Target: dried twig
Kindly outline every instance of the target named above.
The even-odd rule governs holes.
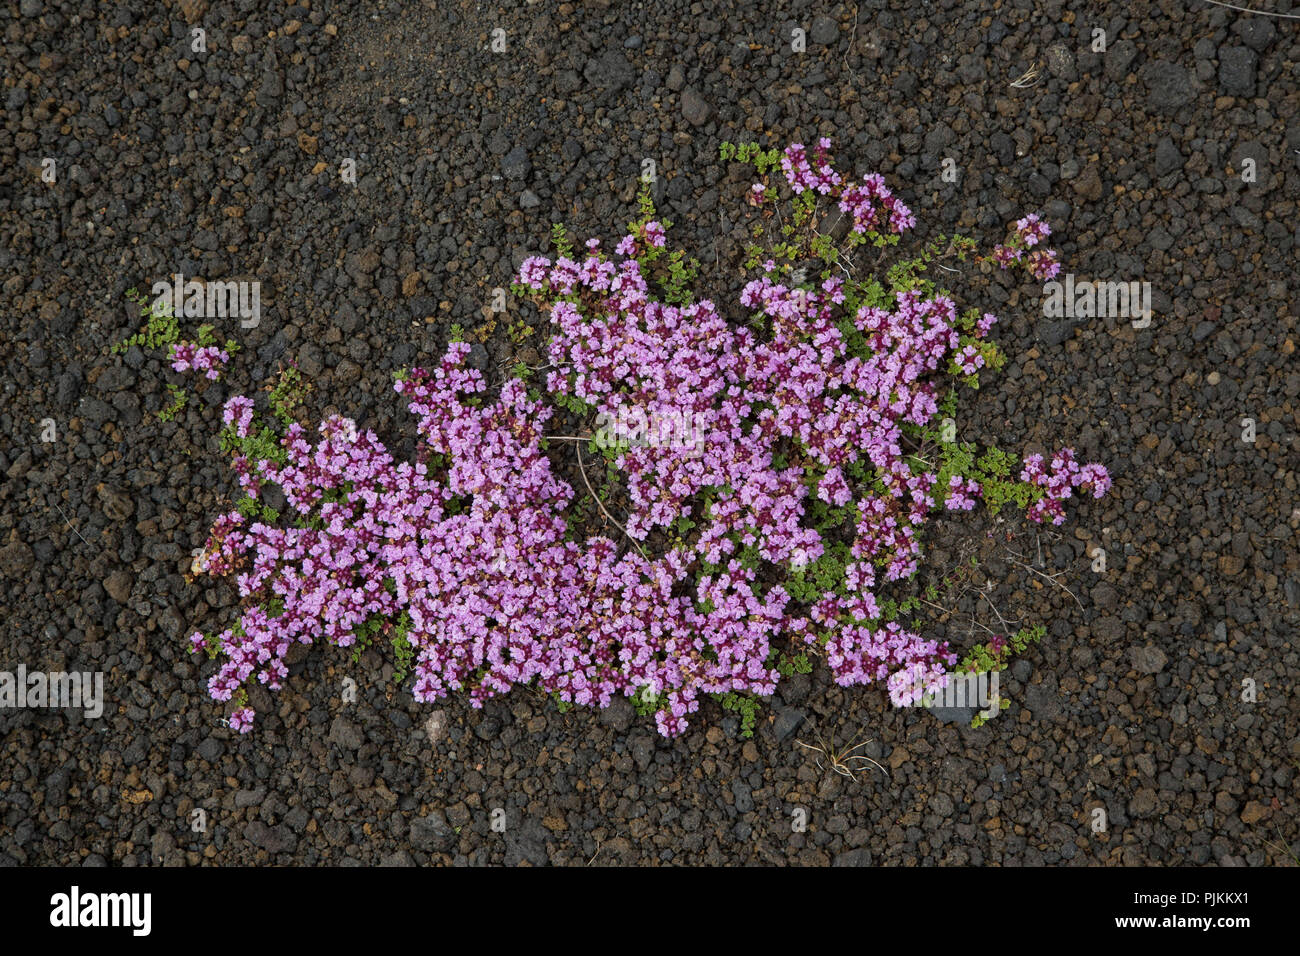
[[[1036,85],[1041,76],[1039,63],[1035,63],[1019,78],[1010,84],[1011,87],[1017,89],[1026,89]]]
[[[1038,570],[1023,562],[1008,558],[1009,563],[1022,568],[1046,580],[1053,585],[1062,589],[1073,598],[1081,610],[1085,609],[1079,598],[1067,587],[1057,579],[1065,572],[1056,572],[1050,575]]]
[[[648,561],[648,555],[642,547],[612,515],[606,508],[604,504],[596,494],[587,476],[581,452],[581,442],[575,445],[580,472],[587,489],[603,514],[618,528]]]
[[[999,621],[1006,630],[1005,632],[1008,636],[1016,632],[1014,625],[1021,623],[1019,619],[1010,624],[1001,614],[988,595],[986,590],[980,588],[979,593],[988,604]],[[993,582],[989,580],[988,585],[988,590],[992,590]]]
[[[858,26],[858,18],[860,6],[856,3],[853,16],[854,22],[849,42],[845,49],[842,59],[842,66],[847,69],[847,59],[849,55],[853,50]],[[850,70],[850,73],[856,78],[854,71]]]
[[[720,255],[717,246],[717,234],[713,239],[713,247],[715,254],[715,273],[720,274]],[[725,220],[723,212],[719,210],[720,232],[724,232],[726,228]]]
[[[1279,837],[1283,842],[1280,844],[1276,844],[1269,840],[1261,838],[1264,845],[1275,851],[1275,855],[1279,850],[1293,861],[1293,865],[1300,866],[1300,856],[1293,850],[1283,834],[1280,827],[1275,824],[1275,828]]]
[[[888,772],[874,759],[854,752],[872,742],[870,738],[859,743],[856,742],[841,750],[835,750],[833,735],[829,746],[818,732],[818,746],[796,741],[797,745],[823,755],[816,760],[817,767],[824,771],[829,769],[840,775],[860,782],[857,775],[863,768],[854,762],[857,762],[873,765],[888,777]],[[823,766],[822,761],[824,757],[830,767]]]
[[[72,524],[70,520],[62,510],[60,506],[56,503],[54,506],[59,511],[60,515],[64,517],[68,527],[84,542],[82,543],[90,544]]]
[[[996,632],[978,621],[972,613],[970,622],[971,630],[978,628],[993,637],[999,636]],[[958,612],[922,598],[917,598],[920,602],[952,616],[957,616]]]
[[[1300,15],[1296,14],[1273,12],[1249,8],[1235,5],[1228,3],[1223,0],[1204,0],[1204,2],[1223,7],[1244,13],[1288,19],[1300,19]]]

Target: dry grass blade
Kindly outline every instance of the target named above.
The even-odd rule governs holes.
[[[1074,600],[1081,610],[1084,609],[1082,602],[1073,591],[1063,584],[1058,579],[1063,576],[1064,572],[1055,572],[1051,574],[1047,574],[1023,562],[1007,557],[1007,562],[1042,578],[1048,582],[1064,591]]]
[[[577,458],[581,475],[589,493],[607,519],[616,526],[648,561],[648,555],[638,542],[628,533],[625,527],[614,518],[606,508],[604,504],[594,491],[586,473],[581,450],[582,446],[580,442],[574,445],[577,452]]]
[[[1224,1],[1226,0],[1203,0],[1207,3],[1248,14],[1266,16],[1287,19],[1300,19],[1300,15],[1280,12],[1274,12],[1236,5]]]
[[[1282,833],[1280,826],[1276,826],[1276,830],[1282,842],[1279,844],[1266,839],[1262,841],[1264,845],[1275,852],[1290,858],[1295,866],[1300,866],[1300,856],[1291,847]]]
[[[855,742],[840,750],[835,747],[833,735],[829,744],[817,733],[818,745],[812,745],[797,739],[796,744],[821,755],[815,761],[818,768],[824,772],[829,770],[860,783],[858,775],[865,769],[864,764],[873,766],[889,777],[888,771],[874,759],[855,752],[871,743],[871,739]]]
[[[1040,68],[1042,64],[1036,63],[1023,74],[1015,81],[1010,84],[1011,87],[1017,89],[1025,89],[1030,88],[1037,84],[1041,76]]]
[[[72,530],[74,534],[86,544],[90,544],[73,524],[60,506],[56,502],[55,507],[64,518],[68,528]]]

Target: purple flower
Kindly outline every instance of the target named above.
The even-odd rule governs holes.
[[[199,347],[196,343],[181,341],[172,344],[169,357],[174,371],[183,372],[191,370],[204,373],[206,378],[213,380],[219,379],[221,368],[230,361],[230,353],[214,346]]]
[[[1020,260],[1023,254],[1021,249],[1017,247],[1005,245],[997,245],[994,250],[994,260],[1001,268],[1006,269],[1012,264]]]
[[[254,709],[245,707],[232,712],[229,718],[229,724],[232,729],[237,731],[242,734],[250,732],[254,721]]]
[[[236,435],[241,438],[247,438],[250,433],[253,415],[253,403],[251,399],[241,395],[230,396],[223,407],[222,418],[225,426],[233,426]]]
[[[1056,259],[1056,254],[1054,250],[1047,249],[1043,250],[1036,250],[1028,255],[1028,267],[1035,278],[1044,281],[1053,279],[1060,272],[1060,264]]]
[[[468,366],[469,344],[453,343],[438,363],[396,382],[421,438],[415,461],[397,461],[374,433],[337,414],[321,422],[314,436],[296,423],[285,431],[275,461],[244,448],[233,460],[240,485],[253,497],[268,480],[284,493],[285,514],[272,524],[230,512],[217,518],[195,570],[233,579],[244,604],[237,621],[215,638],[219,662],[207,685],[213,699],[236,702],[229,726],[244,734],[255,720],[244,693],[254,683],[276,691],[288,676],[287,651],[319,640],[345,647],[379,636],[411,650],[414,696],[425,703],[462,691],[474,707],[523,683],[570,703],[598,706],[651,689],[660,734],[681,734],[707,694],[773,694],[780,674],[767,663],[782,646],[820,644],[833,679],[844,687],[885,680],[893,703],[903,706],[945,686],[955,653],[885,617],[882,590],[917,571],[926,522],[937,509],[970,510],[983,491],[978,481],[918,465],[908,436],[936,419],[945,373],[974,374],[985,355],[957,330],[968,328],[950,297],[910,291],[848,311],[857,291],[838,276],[792,289],[772,260],[741,290],[740,306],[763,315],[763,323],[738,324],[707,299],[678,304],[657,300],[636,256],[639,242],[662,248],[665,228],[654,220],[615,246],[622,261],[607,261],[591,239],[580,259],[528,257],[517,280],[549,309],[547,390],[589,405],[631,443],[615,461],[627,485],[625,532],[640,543],[663,531],[676,543],[651,558],[601,534],[574,541],[566,521],[576,494],[543,447],[554,410],[516,379],[491,392],[485,375]],[[915,220],[876,174],[847,185],[831,167],[828,140],[820,139],[810,155],[799,143],[787,148],[781,166],[793,191],[823,194],[851,216],[858,234],[897,235]],[[1027,456],[1020,477],[1033,490],[1032,519],[1060,521],[1074,489],[1100,497],[1111,487],[1107,471],[1062,449],[1050,458]],[[846,549],[843,578],[806,602],[809,567]],[[235,395],[222,407],[222,422],[242,438],[253,433],[253,402]],[[186,344],[172,360],[205,371],[229,358]],[[1031,246],[1048,234],[1036,217],[1025,217],[1017,241]],[[1029,255],[1030,268],[1055,266],[1055,254],[1039,248]],[[979,339],[998,321],[988,312],[974,326]],[[1007,245],[1004,265],[1022,258],[1021,248]],[[192,649],[209,646],[195,633]]]
[[[945,502],[946,507],[950,510],[972,510],[976,503],[976,498],[981,492],[981,487],[978,482],[954,474],[950,479],[949,486],[949,492]]]
[[[1048,237],[1051,231],[1049,225],[1035,214],[1030,214],[1016,222],[1017,236],[1025,247],[1032,247]]]

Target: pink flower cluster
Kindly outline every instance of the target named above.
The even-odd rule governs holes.
[[[1030,252],[1027,258],[1027,266],[1032,275],[1039,280],[1046,281],[1053,279],[1060,272],[1060,264],[1056,258],[1056,251],[1049,249],[1043,249]]]
[[[948,496],[945,501],[946,507],[950,510],[972,510],[981,491],[981,487],[977,481],[954,474],[950,479]]]
[[[643,229],[645,239],[652,246],[658,248],[664,247],[666,243],[666,233],[662,224],[656,221],[651,221],[646,223]]]
[[[216,346],[200,346],[195,342],[181,341],[172,344],[169,357],[174,371],[183,372],[191,370],[204,373],[209,380],[218,380],[223,366],[231,360],[228,352]]]
[[[852,183],[846,184],[829,163],[830,139],[821,138],[810,162],[803,144],[791,144],[784,153],[780,164],[790,187],[797,195],[809,190],[838,199],[839,208],[853,219],[852,232],[859,234],[892,233],[896,235],[915,225],[915,218],[909,209],[888,189],[882,176],[874,173],[864,176],[862,184]],[[764,186],[755,183],[752,194],[758,198],[756,204],[761,202]]]
[[[244,396],[238,395],[228,399],[223,409],[223,424],[234,429],[236,436],[242,438],[249,437],[253,420],[254,408],[252,400]]]
[[[1030,214],[1015,223],[1016,232],[1008,244],[995,246],[993,259],[1003,270],[1023,259],[1027,268],[1034,277],[1042,281],[1052,280],[1059,272],[1060,266],[1055,249],[1037,249],[1024,256],[1024,250],[1039,244],[1051,234],[1050,226],[1036,214]]]
[[[1080,466],[1075,460],[1073,449],[1063,448],[1050,461],[1050,473],[1043,465],[1043,455],[1032,455],[1025,457],[1020,478],[1042,489],[1045,493],[1043,497],[1032,504],[1027,514],[1032,519],[1040,522],[1049,517],[1054,525],[1061,525],[1065,519],[1063,501],[1071,497],[1075,488],[1092,493],[1094,498],[1102,498],[1111,486],[1111,480],[1104,466],[1094,463]]]
[[[781,588],[759,589],[755,574],[735,562],[697,580],[688,571],[686,554],[674,551],[653,562],[634,552],[620,557],[613,541],[600,537],[569,543],[562,511],[573,495],[570,486],[554,476],[539,443],[550,411],[527,398],[522,382],[508,382],[495,403],[479,407],[467,402],[487,389],[481,374],[462,365],[469,346],[457,343],[431,374],[418,370],[396,387],[408,398],[427,449],[446,457],[445,474],[427,461],[396,464],[374,435],[337,416],[322,424],[320,442],[309,444],[297,425],[283,439],[288,465],[261,459],[252,466],[262,479],[278,483],[306,526],[280,529],[230,513],[219,519],[202,558],[208,574],[236,573],[240,596],[259,599],[216,639],[224,661],[208,685],[213,698],[227,701],[251,677],[276,690],[287,672],[282,658],[292,644],[324,640],[348,647],[367,619],[410,617],[406,639],[416,648],[415,697],[428,702],[465,688],[475,706],[517,684],[532,682],[570,702],[604,707],[615,694],[655,693],[662,703],[655,720],[665,736],[681,732],[703,693],[773,693],[778,674],[765,664],[786,621],[787,596]],[[241,708],[231,725],[247,731],[252,709]],[[227,417],[238,423],[243,405],[227,407]]]
[[[780,280],[772,263],[741,292],[740,304],[767,317],[770,333],[731,324],[708,299],[679,306],[655,300],[635,253],[663,243],[663,227],[652,221],[618,243],[614,262],[589,241],[583,259],[530,257],[522,263],[517,281],[550,305],[549,391],[579,398],[612,421],[687,416],[698,428],[698,447],[636,445],[616,459],[628,486],[627,533],[639,541],[687,516],[699,534],[651,558],[602,536],[570,541],[564,516],[574,490],[554,473],[542,439],[552,412],[513,379],[491,400],[482,374],[464,365],[470,346],[453,343],[438,366],[398,381],[423,441],[417,462],[396,462],[374,434],[337,415],[324,421],[314,444],[296,423],[283,436],[284,463],[235,457],[242,485],[255,498],[266,481],[279,485],[292,511],[281,528],[231,512],[219,518],[196,567],[215,575],[234,574],[248,607],[215,641],[223,661],[208,687],[215,700],[229,700],[252,679],[277,689],[288,672],[283,656],[293,643],[350,645],[373,623],[414,649],[415,698],[424,702],[466,690],[473,705],[530,682],[567,702],[604,707],[616,695],[655,695],[657,727],[666,737],[682,732],[704,693],[771,694],[776,686],[773,651],[792,642],[821,646],[835,680],[845,686],[886,679],[892,701],[901,706],[943,687],[956,654],[884,617],[877,591],[917,570],[921,528],[934,508],[971,509],[980,484],[955,475],[944,488],[906,452],[905,428],[929,424],[938,412],[935,377],[951,365],[978,369],[983,357],[957,333],[957,305],[947,297],[900,292],[891,306],[847,309],[842,278],[799,289]],[[804,606],[770,575],[796,575],[827,554],[827,543],[806,519],[811,497],[845,513],[853,530],[843,584]],[[1046,490],[1036,509],[1052,516],[1075,486],[1103,494],[1110,481],[1101,465],[1076,466],[1068,448],[1054,457],[1050,476],[1030,457],[1022,478]],[[870,176],[864,186],[843,188],[855,217],[869,230],[903,231],[912,215]],[[801,147],[790,147],[783,163],[791,188],[830,194],[842,187],[821,142],[810,162]],[[253,404],[238,395],[227,402],[222,419],[236,439],[252,434]],[[241,704],[229,721],[241,733],[252,727],[253,710]],[[997,319],[989,313],[975,324],[975,339],[985,336]]]
[[[796,194],[811,190],[823,195],[829,194],[843,182],[840,175],[832,169],[829,160],[830,139],[823,138],[818,141],[812,161],[810,162],[803,144],[791,144],[785,151],[781,161],[782,170],[790,187]]]
[[[852,230],[860,234],[870,232],[888,232],[899,234],[915,225],[916,220],[909,208],[896,198],[885,185],[883,177],[876,173],[865,175],[863,185],[852,184],[845,187],[840,196],[839,208],[853,218]]]
[[[1050,226],[1036,214],[1030,214],[1016,222],[1017,235],[1026,247],[1031,247],[1050,236]]]

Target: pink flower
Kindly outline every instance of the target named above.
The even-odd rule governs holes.
[[[223,407],[222,418],[225,426],[233,426],[236,435],[241,438],[247,438],[250,433],[253,414],[253,403],[251,399],[241,395],[230,396]]]
[[[578,259],[528,257],[517,282],[549,309],[547,390],[577,413],[602,415],[608,433],[629,440],[613,461],[626,485],[625,527],[584,537],[570,531],[576,489],[553,466],[554,406],[517,379],[497,385],[468,364],[469,344],[452,343],[438,363],[395,382],[421,439],[415,460],[398,460],[374,433],[337,414],[309,430],[292,424],[274,447],[241,442],[232,464],[241,487],[255,498],[266,481],[280,486],[286,503],[278,519],[247,518],[233,510],[216,519],[196,570],[232,579],[244,604],[235,622],[213,640],[220,660],[207,682],[211,698],[232,703],[231,728],[248,733],[256,716],[243,702],[251,684],[277,691],[288,677],[287,653],[295,645],[322,641],[349,648],[366,639],[409,650],[414,697],[428,703],[461,691],[475,708],[523,683],[568,703],[592,706],[650,692],[660,734],[682,734],[710,694],[771,695],[781,675],[769,662],[780,647],[819,645],[832,677],[842,687],[885,681],[892,701],[903,707],[945,686],[956,653],[891,619],[882,590],[916,573],[927,519],[938,509],[971,510],[983,490],[978,481],[919,462],[912,435],[935,422],[949,373],[974,374],[986,361],[951,297],[914,290],[863,305],[860,286],[840,276],[791,282],[773,259],[740,291],[739,304],[762,321],[740,323],[710,300],[658,301],[636,255],[639,241],[660,249],[666,242],[663,223],[651,221],[615,246],[621,261],[606,261],[593,238]],[[851,215],[857,235],[898,235],[915,220],[877,174],[846,184],[831,166],[827,139],[810,151],[795,143],[783,154],[782,169],[795,193],[811,190]],[[1075,490],[1101,497],[1111,486],[1107,471],[1062,449],[1050,458],[1027,456],[1019,477],[1033,495],[1029,517],[1059,523]],[[254,434],[254,402],[235,395],[222,407],[222,423],[243,439]],[[1047,224],[1026,216],[1003,256],[1008,265],[1047,235]],[[185,368],[208,372],[229,357],[185,342],[171,357]],[[1056,268],[1054,252],[1039,248],[1027,257],[1030,269]],[[975,323],[976,339],[987,335],[998,320],[988,312]],[[194,633],[192,649],[209,646]]]
[[[1035,214],[1030,214],[1016,222],[1017,236],[1025,247],[1032,247],[1049,236],[1051,231],[1049,225]]]
[[[1055,250],[1036,250],[1029,255],[1028,266],[1035,278],[1046,281],[1054,278],[1060,272],[1060,265],[1056,258]]]
[[[1004,245],[997,245],[994,250],[994,260],[998,263],[1001,268],[1005,269],[1011,264],[1020,260],[1022,256],[1022,250],[1016,247]]]

